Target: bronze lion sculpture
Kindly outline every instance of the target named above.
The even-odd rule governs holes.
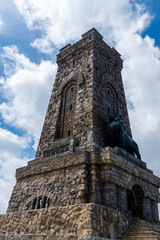
[[[121,117],[121,115],[115,114],[110,114],[109,116],[109,120],[106,127],[106,137],[105,141],[107,146],[113,147],[117,146],[125,150],[131,154],[135,156],[140,159],[141,159],[141,157],[137,143],[129,137],[124,128],[124,123]]]

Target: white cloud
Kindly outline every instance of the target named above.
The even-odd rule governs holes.
[[[31,0],[15,0],[16,5],[20,12],[23,16],[29,29],[38,29],[42,31],[42,39],[37,39],[31,44],[44,52],[45,47],[51,46],[51,42],[55,45],[64,44],[72,40],[79,38],[81,34],[94,26],[101,29],[102,33],[105,33],[107,40],[111,41],[114,40],[115,29],[124,33],[129,31],[132,32],[143,31],[144,29],[149,23],[151,19],[144,9],[144,6],[136,4],[132,4],[127,0],[119,0],[111,1],[101,0],[97,1],[73,0],[61,0],[63,1],[56,0],[52,1],[48,0],[35,0],[34,2]],[[133,12],[133,6],[135,10]]]
[[[52,87],[55,75],[56,69],[56,65],[49,61],[43,61],[38,65],[32,62],[22,54],[20,54],[15,46],[8,47],[4,47],[3,62],[4,60],[5,72],[6,78],[3,79],[2,84],[2,91],[5,96],[7,101],[0,104],[0,112],[5,122],[11,125],[22,129],[26,131],[28,135],[34,137],[36,141],[39,137],[42,126],[44,119],[44,114],[47,108],[49,97]]]
[[[0,15],[0,33],[4,28],[4,21],[3,23],[2,19]]]
[[[132,36],[127,35],[117,43],[117,48],[123,55],[124,60],[124,64],[123,77],[126,88],[126,92],[127,98],[134,104],[134,109],[129,110],[132,128],[133,130],[133,136],[139,143],[142,154],[143,160],[147,162],[149,167],[154,170],[156,174],[160,175],[159,149],[160,135],[160,107],[159,109],[160,101],[160,83],[159,79],[160,73],[160,49],[154,45],[154,40],[147,36],[143,39],[138,35],[136,34]]]
[[[41,51],[42,53],[51,54],[53,53],[53,48],[51,43],[45,39],[35,39],[33,43],[31,43],[31,46],[37,48],[37,49],[41,49]]]
[[[30,138],[20,137],[5,129],[1,128],[0,129],[0,153],[1,151],[0,160],[0,204],[0,211],[1,213],[5,213],[5,212],[11,192],[15,183],[15,169],[22,166],[26,165],[28,159],[22,157],[22,151],[26,149],[29,145],[30,141]]]

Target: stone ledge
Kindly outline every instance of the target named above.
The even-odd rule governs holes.
[[[62,52],[71,47],[71,44],[70,43],[68,44],[59,50],[61,52]]]
[[[148,169],[143,169],[135,164],[129,161],[128,161],[123,157],[117,154],[114,148],[107,147],[103,149],[102,150],[100,154],[102,163],[103,164],[107,164],[117,166],[117,167],[122,169],[125,171],[130,173],[135,176],[145,180],[146,181],[158,187],[160,187],[160,178],[154,175],[153,172]]]
[[[72,166],[72,167],[81,164],[85,164],[87,161],[87,152],[85,151],[81,151],[83,152],[78,152],[70,153],[60,157],[50,158],[45,158],[41,161],[34,162],[36,163],[25,167],[20,168],[16,170],[16,179],[18,179],[26,177],[33,175],[41,174],[45,172],[49,172],[55,170]]]
[[[93,49],[93,46],[96,40],[97,40],[98,45],[102,48],[103,47],[104,52],[102,53],[106,52],[109,57],[113,60],[116,61],[122,68],[122,59],[119,57],[121,56],[114,48],[110,48],[110,46],[106,43],[103,40],[103,36],[94,28],[92,28],[92,29],[83,34],[81,39],[77,42],[70,46],[69,44],[65,46],[64,45],[64,49],[62,48],[60,52],[57,56],[57,63],[69,57],[69,58],[73,57],[71,56],[80,49],[88,48],[88,43]]]

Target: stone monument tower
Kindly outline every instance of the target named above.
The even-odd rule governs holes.
[[[160,179],[154,175],[152,171],[148,169],[145,163],[129,151],[119,145],[109,146],[106,141],[107,134],[106,127],[110,120],[110,116],[120,116],[123,121],[123,127],[119,126],[123,131],[123,137],[133,143],[129,121],[121,74],[122,66],[122,61],[118,52],[106,44],[98,31],[93,29],[82,35],[82,39],[73,45],[69,44],[61,49],[57,57],[58,69],[41,135],[35,159],[29,162],[27,166],[16,170],[16,176],[17,182],[12,193],[6,215],[0,215],[0,233],[3,239],[38,239],[42,240],[59,239],[89,240],[126,239],[159,239],[159,225],[158,210]]]

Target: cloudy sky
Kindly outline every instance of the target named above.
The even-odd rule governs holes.
[[[124,61],[124,68],[122,72],[129,111],[133,137],[139,145],[143,161],[147,162],[148,167],[152,169],[154,173],[160,176],[160,2],[156,0],[62,0],[0,0],[0,116],[0,213],[4,213],[6,209],[12,189],[15,183],[15,172],[16,168],[26,165],[27,161],[34,158],[35,152],[42,127],[57,67],[55,62],[58,49],[70,42],[72,44],[81,38],[82,34],[94,27],[104,36],[104,39],[111,47],[115,47],[121,54]]]

